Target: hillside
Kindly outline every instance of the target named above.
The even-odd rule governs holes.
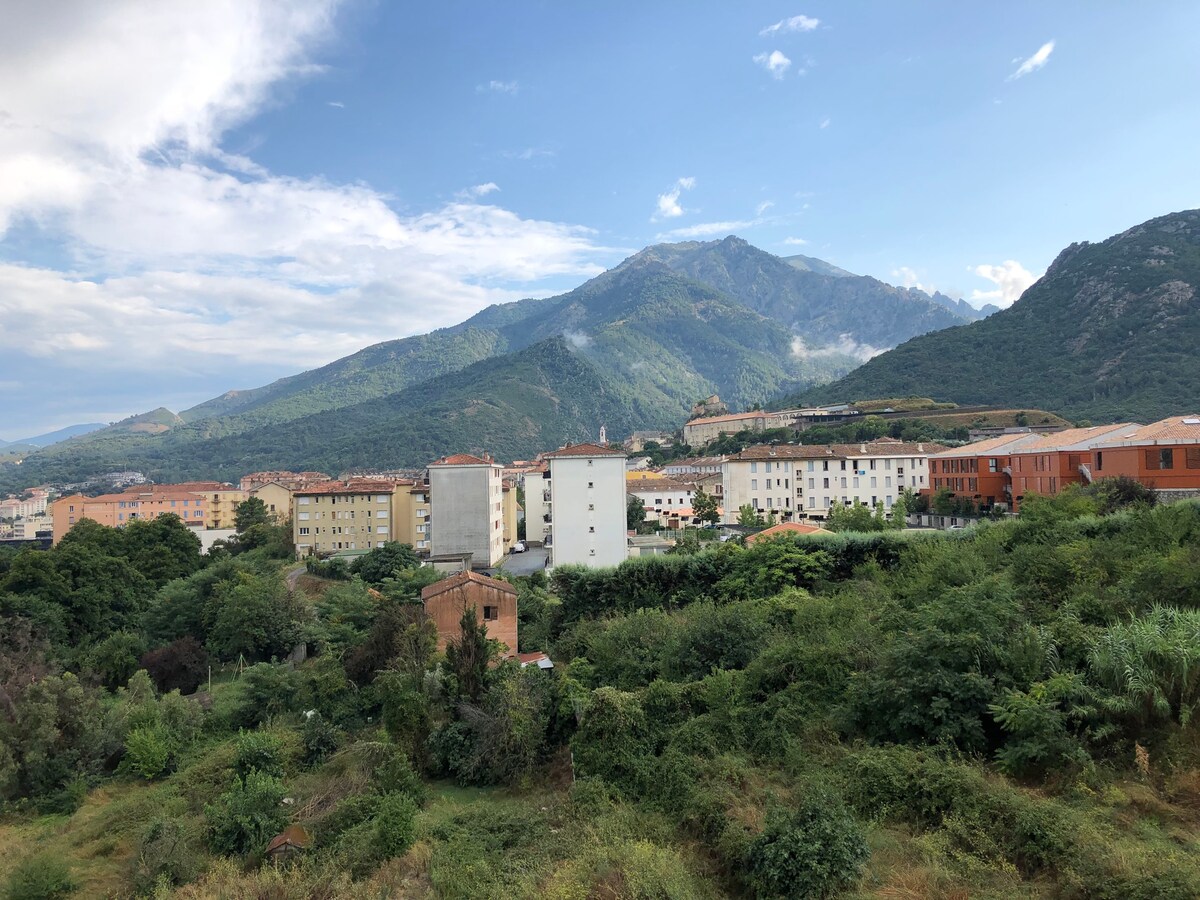
[[[963,323],[966,319],[921,292],[887,285],[871,277],[803,270],[732,235],[720,241],[656,245],[644,250],[623,266],[641,258],[656,259],[678,272],[722,291],[752,309],[789,327],[801,337],[809,349],[856,345],[864,356],[872,351],[891,347],[913,336]]]
[[[978,322],[915,338],[875,358],[840,381],[798,395],[816,402],[872,396],[926,395],[967,404],[998,404],[1044,408],[1076,419],[1149,421],[1194,406],[1200,375],[1200,356],[1195,352],[1200,333],[1200,211],[1192,210],[1156,218],[1100,243],[1076,243],[1062,251],[1044,275],[1013,306]]]

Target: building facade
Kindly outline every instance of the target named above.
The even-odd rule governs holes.
[[[327,554],[343,550],[369,550],[394,540],[393,521],[398,495],[412,486],[388,481],[352,480],[345,482],[321,482],[299,490],[293,496],[295,511],[293,523],[293,538],[298,558],[313,554]]]
[[[510,583],[471,572],[462,572],[425,587],[422,591],[422,601],[426,614],[437,628],[439,652],[444,652],[448,643],[459,639],[463,614],[469,609],[475,608],[477,620],[485,626],[488,638],[496,640],[502,645],[501,656],[516,656],[518,649],[517,591]]]
[[[134,520],[152,520],[164,514],[175,514],[190,528],[207,528],[207,500],[205,495],[175,490],[170,486],[161,486],[145,490],[130,490],[122,493],[88,497],[76,494],[60,498],[51,504],[55,545],[79,521],[85,518],[110,527],[120,527]]]
[[[1133,478],[1166,499],[1178,499],[1200,495],[1200,415],[1173,416],[1145,426],[1140,426],[1107,438],[1093,445],[1093,474],[1094,478],[1121,476]]]
[[[749,505],[759,516],[774,516],[781,521],[805,519],[824,520],[834,505],[852,505],[857,502],[873,507],[880,502],[888,512],[905,489],[920,491],[928,485],[928,457],[944,449],[941,445],[919,442],[909,443],[882,438],[868,443],[824,445],[761,445],[750,447],[726,461],[723,475],[725,524],[736,524],[743,506]]]
[[[549,565],[554,566],[568,564],[601,567],[618,565],[628,557],[627,530],[627,497],[624,453],[591,444],[577,444],[546,454],[548,469],[543,479],[541,508],[546,526],[545,539],[550,548]]]
[[[431,499],[432,554],[438,556],[471,552],[473,568],[488,568],[499,564],[505,554],[502,468],[491,460],[466,454],[457,454],[437,461],[429,466],[429,483]]]

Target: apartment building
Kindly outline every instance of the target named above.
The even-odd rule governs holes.
[[[1170,417],[1148,425],[1135,427],[1097,442],[1093,447],[1093,467],[1090,474],[1095,478],[1121,476],[1133,478],[1168,500],[1200,495],[1200,414]]]
[[[293,522],[293,537],[298,557],[314,554],[327,554],[340,550],[371,549],[394,540],[393,520],[398,503],[397,497],[410,488],[411,484],[372,480],[352,480],[344,482],[330,481],[313,484],[296,492],[293,496],[296,511]]]
[[[76,494],[60,498],[51,504],[54,539],[56,545],[77,521],[85,518],[110,527],[120,527],[135,519],[152,520],[163,514],[175,514],[189,527],[206,528],[208,519],[206,495],[177,490],[175,486],[164,485],[93,497]]]
[[[624,453],[585,443],[565,447],[544,455],[549,466],[542,479],[541,499],[537,507],[542,512],[544,540],[550,548],[549,565],[577,564],[592,567],[614,566],[627,559],[627,497]],[[527,481],[526,498],[534,494]]]
[[[941,445],[921,442],[909,443],[882,437],[875,441],[857,444],[815,445],[761,445],[750,447],[726,461],[723,474],[725,524],[736,523],[742,506],[749,505],[762,516],[774,515],[783,522],[801,519],[825,519],[834,504],[851,505],[858,502],[871,506],[881,503],[889,511],[905,488],[919,491],[928,485],[928,456],[944,449]]]
[[[1031,494],[1054,495],[1070,484],[1089,482],[1094,479],[1096,446],[1114,440],[1141,427],[1132,423],[1068,429],[1053,434],[1036,436],[1031,440],[1020,442],[1009,449],[1014,509],[1018,510],[1024,497]]]
[[[984,514],[996,508],[1011,509],[1013,504],[1011,469],[1013,452],[1023,445],[1039,440],[1040,435],[1025,431],[997,436],[934,454],[929,459],[929,484],[926,492],[932,495],[944,489],[954,496],[966,495],[971,498]]]
[[[420,553],[429,553],[431,546],[431,509],[429,485],[422,481],[405,480],[397,485],[397,490],[393,495],[393,540],[409,544]]]
[[[661,474],[668,476],[690,476],[716,474],[722,474],[726,456],[711,456],[709,457],[697,457],[670,461],[662,467]]]
[[[503,544],[505,553],[509,552],[518,539],[519,508],[516,484],[507,480],[503,483],[502,494],[502,502]]]
[[[432,554],[436,556],[472,553],[472,568],[488,568],[499,564],[505,554],[504,529],[503,469],[492,460],[467,454],[456,454],[437,461],[429,466],[429,483],[431,499]]]
[[[690,519],[693,514],[693,499],[699,486],[696,482],[671,479],[651,479],[627,483],[627,494],[640,498],[645,507],[647,521],[657,521],[683,519]],[[711,494],[711,489],[705,488]]]

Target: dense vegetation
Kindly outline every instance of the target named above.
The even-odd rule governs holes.
[[[1147,421],[1191,410],[1200,374],[1200,356],[1193,352],[1200,329],[1197,289],[1200,284],[1200,211],[1188,211],[1157,218],[1098,244],[1073,244],[1062,252],[1046,273],[1015,305],[982,321],[919,337],[875,358],[840,381],[804,394],[813,401],[832,401],[885,394],[924,394],[964,403],[1028,405],[1097,421]]]
[[[518,581],[521,650],[548,649],[558,665],[552,673],[495,662],[496,649],[469,614],[444,656],[415,598],[432,577],[407,548],[389,545],[322,579],[292,565],[284,531],[258,522],[206,559],[185,527],[170,517],[116,531],[81,523],[57,548],[0,555],[0,883],[9,896],[496,896],[603,897],[831,896],[1188,898],[1200,895],[1200,747],[1196,714],[1200,701],[1200,504],[1149,505],[1132,493],[1071,490],[1055,500],[1029,500],[1021,517],[951,534],[887,531],[783,539],[635,560],[609,571],[568,568]],[[263,858],[267,842],[287,825],[305,849],[274,865]]]

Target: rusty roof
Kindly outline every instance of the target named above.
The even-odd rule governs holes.
[[[942,451],[933,456],[937,458],[949,458],[982,456],[997,452],[1003,449],[1007,451],[1016,448],[1019,442],[1027,442],[1040,436],[1030,432],[1024,432],[998,436]]]
[[[352,480],[348,482],[322,482],[294,491],[295,496],[314,495],[391,493],[397,486],[412,485],[412,481]]]
[[[825,529],[818,526],[805,523],[787,522],[775,525],[755,534],[746,537],[746,543],[753,543],[759,540],[775,538],[787,534],[801,534],[828,533]]]
[[[479,574],[472,571],[458,573],[434,583],[422,589],[421,597],[424,602],[447,591],[471,583],[504,591],[515,595],[518,591],[511,583]]]
[[[486,465],[496,465],[493,460],[476,456],[469,454],[461,453],[444,457],[431,464],[433,466],[463,466]]]
[[[1012,451],[1016,455],[1074,449],[1089,449],[1096,444],[1110,440],[1119,440],[1121,435],[1143,427],[1135,423],[1120,423],[1114,425],[1096,426],[1069,429],[1046,435],[1038,435],[1035,440],[1025,443]]]

